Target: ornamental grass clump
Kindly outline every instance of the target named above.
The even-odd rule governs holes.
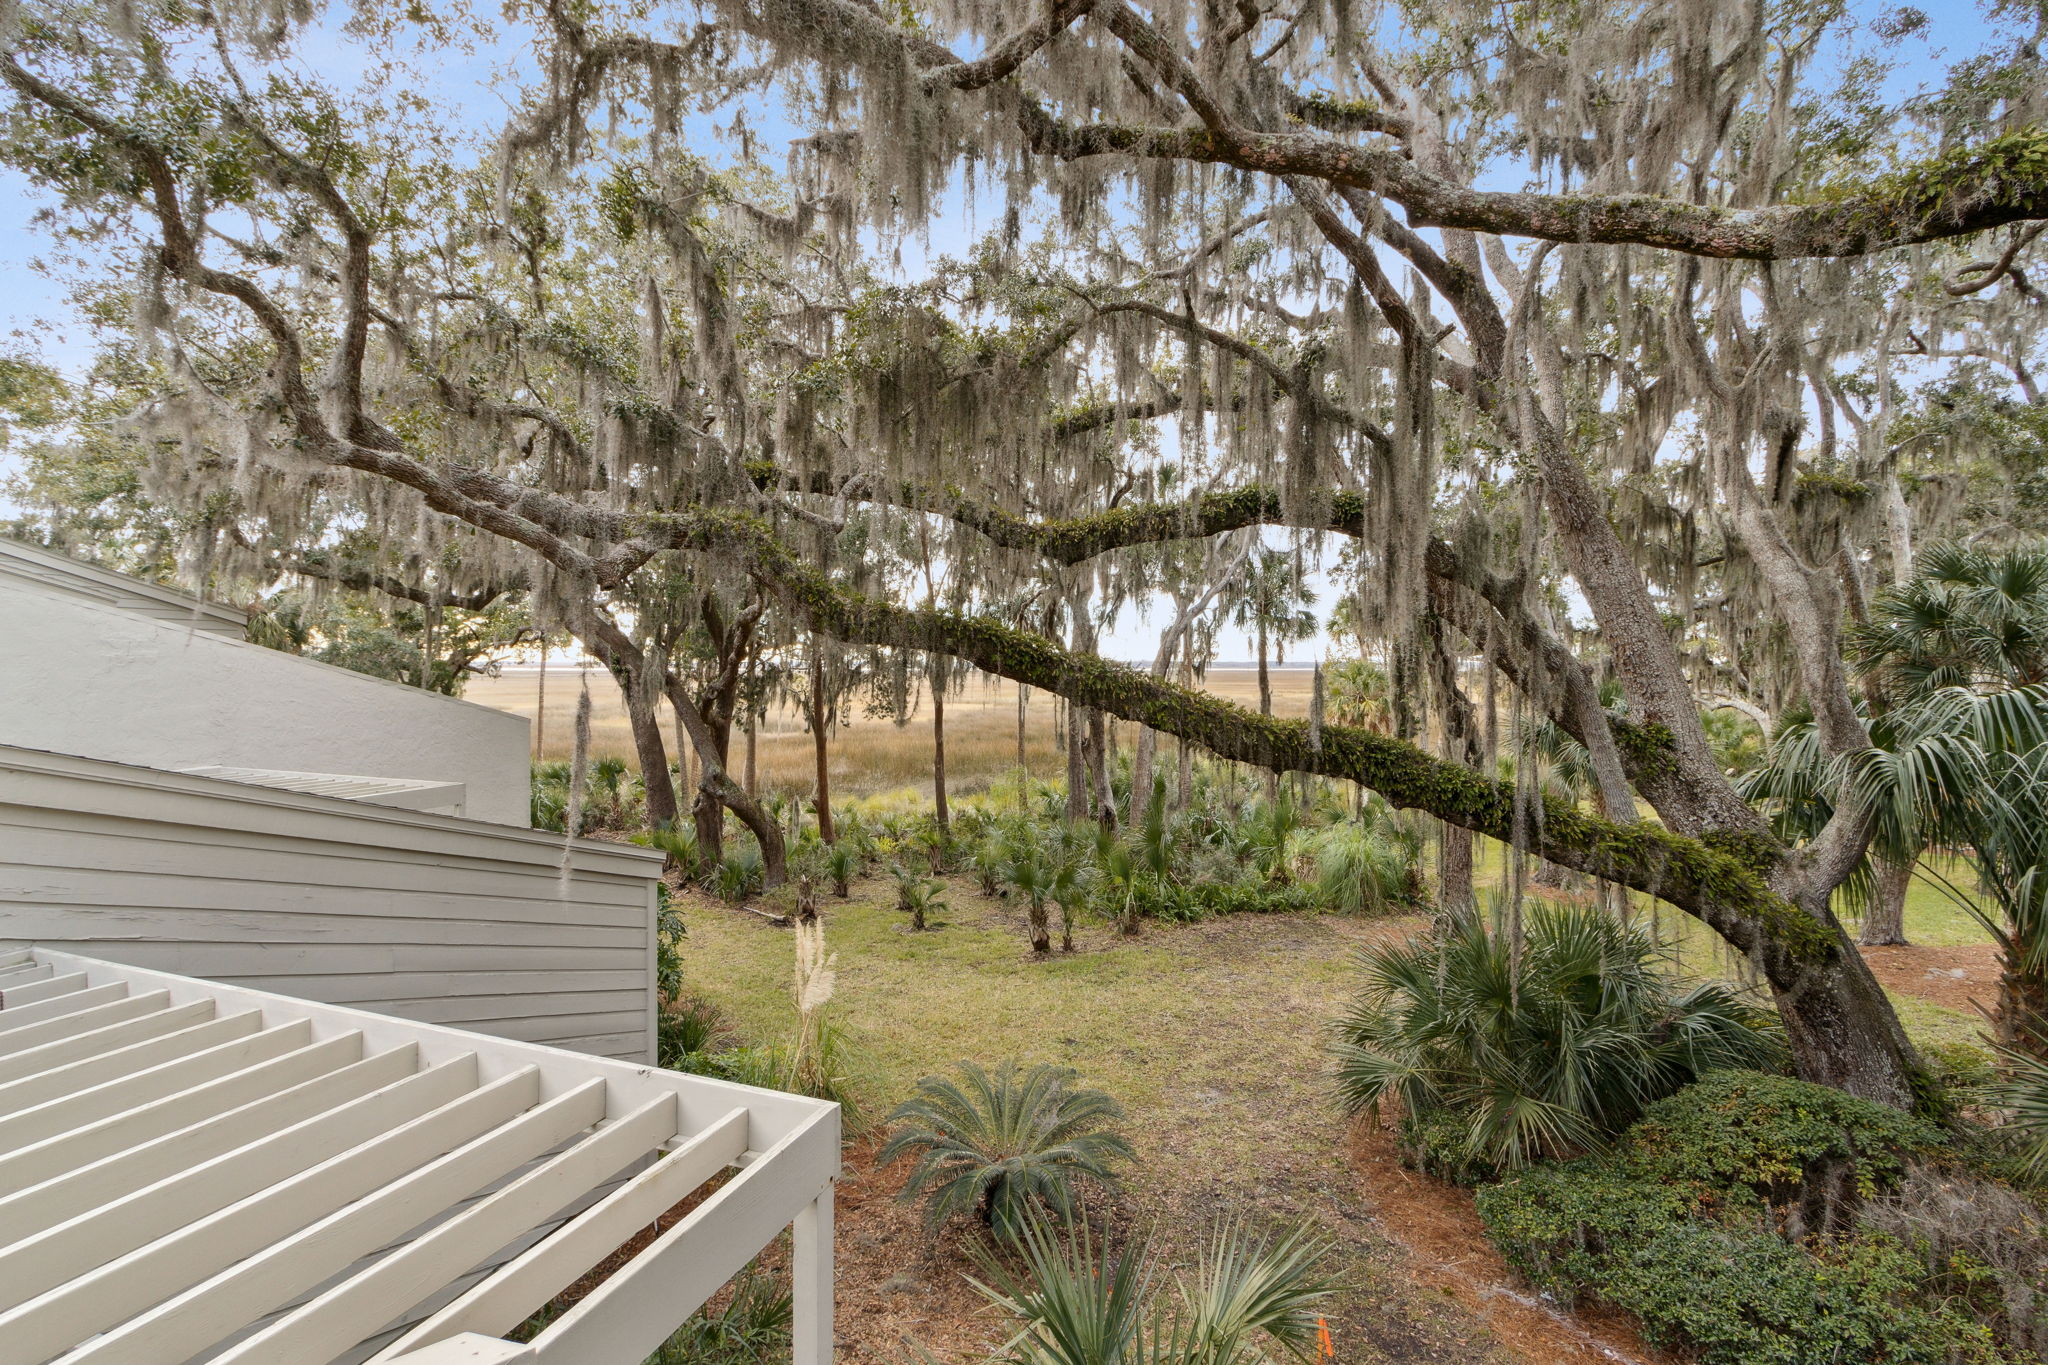
[[[1501,908],[1456,914],[1419,940],[1373,947],[1361,955],[1363,985],[1335,1043],[1340,1095],[1349,1112],[1377,1117],[1391,1101],[1400,1105],[1402,1146],[1419,1165],[1452,1179],[1467,1179],[1601,1148],[1652,1104],[1715,1068],[1775,1069],[1783,1064],[1784,1044],[1774,1017],[1722,983],[1683,984],[1670,972],[1654,934],[1590,906],[1530,904],[1517,933]]]
[[[958,1079],[927,1075],[888,1118],[898,1125],[876,1159],[881,1166],[911,1154],[917,1161],[900,1197],[907,1202],[923,1199],[928,1217],[935,1223],[969,1212],[992,1229],[1014,1234],[1035,1209],[1071,1217],[1081,1184],[1113,1185],[1115,1163],[1133,1157],[1129,1143],[1108,1127],[1125,1117],[1121,1106],[1104,1091],[1077,1086],[1074,1069],[1044,1063],[1027,1068],[1010,1059],[991,1072],[972,1062],[958,1063]]]

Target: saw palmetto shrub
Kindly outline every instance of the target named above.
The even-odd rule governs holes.
[[[1400,1108],[1403,1149],[1411,1160],[1447,1178],[1470,1179],[1598,1149],[1656,1103],[1712,1069],[1778,1066],[1783,1056],[1783,1039],[1772,1016],[1727,985],[1681,981],[1648,926],[1625,924],[1596,907],[1532,902],[1517,929],[1499,908],[1452,915],[1436,930],[1411,941],[1374,946],[1360,956],[1362,983],[1350,1012],[1340,1021],[1335,1048],[1340,1096],[1351,1112],[1377,1116],[1391,1104]]]

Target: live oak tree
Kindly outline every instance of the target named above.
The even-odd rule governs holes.
[[[296,9],[24,6],[10,21],[8,161],[63,196],[62,220],[123,266],[160,380],[161,481],[232,489],[244,540],[292,543],[309,501],[340,499],[391,543],[431,544],[472,579],[513,577],[635,687],[679,695],[661,632],[761,609],[751,628],[960,660],[1068,700],[1269,769],[1324,774],[1681,908],[1746,956],[1776,996],[1803,1076],[1898,1106],[1912,1103],[1917,1062],[1889,1004],[1829,908],[1866,850],[1871,820],[1852,800],[1804,844],[1781,843],[1723,775],[1699,713],[1703,696],[1737,693],[1772,713],[1804,705],[1829,756],[1867,747],[1842,644],[1869,591],[1953,512],[1895,442],[1903,385],[1989,355],[2024,388],[2036,326],[2028,257],[2048,208],[2040,65],[2025,33],[1903,108],[1880,100],[1881,71],[1832,3],[1355,6],[1314,0],[956,0],[927,13],[844,0],[708,0],[695,12],[553,2],[513,10],[538,31],[543,78],[478,173],[456,173],[432,117],[397,93],[341,99],[270,60]],[[1356,629],[1382,643],[1392,731],[1276,720],[1091,654],[1093,616],[1134,548],[1254,528],[1315,554],[1329,538],[1356,544]],[[920,523],[976,597],[963,609],[901,602],[858,550],[873,520]],[[1592,797],[1577,804],[1490,776],[1505,714],[1544,719],[1583,748]],[[708,109],[744,138],[764,94],[787,95],[803,124],[786,177],[713,171],[692,145]],[[904,284],[889,252],[971,184],[1001,224],[969,253]],[[754,825],[704,709],[678,704],[714,798]],[[985,612],[1040,594],[1023,627]]]

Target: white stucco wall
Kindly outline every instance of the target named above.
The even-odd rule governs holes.
[[[216,765],[464,783],[467,818],[523,826],[528,823],[529,722],[524,718],[0,577],[0,743],[168,770]]]

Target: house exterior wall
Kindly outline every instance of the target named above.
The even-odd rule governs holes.
[[[520,717],[309,660],[11,576],[0,575],[0,743],[170,770],[215,765],[463,783],[467,818],[523,827],[529,823],[529,722]]]
[[[0,745],[0,943],[20,943],[628,1060],[654,1059],[656,889],[663,860],[653,851],[453,818]]]
[[[183,625],[190,629],[237,639],[246,639],[248,619],[244,611],[222,604],[205,601],[181,590],[137,579],[75,558],[67,554],[0,536],[0,581],[24,582],[88,601],[119,606],[126,610]]]

